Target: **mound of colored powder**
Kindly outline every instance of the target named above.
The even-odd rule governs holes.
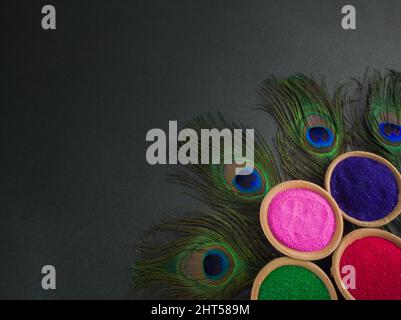
[[[307,252],[318,251],[326,247],[330,242],[335,231],[335,218],[333,210],[330,204],[324,197],[317,193],[306,189],[289,189],[278,193],[273,198],[268,209],[268,222],[271,230],[276,239],[288,247],[300,251]]]
[[[352,266],[355,268],[355,289],[349,288],[349,291],[355,299],[362,300],[401,300],[401,249],[390,241],[382,238],[374,237],[366,237],[355,241],[348,246],[344,251],[340,261],[340,273],[345,265]],[[347,267],[341,275],[343,277],[345,284],[349,284],[344,277],[351,274]]]
[[[264,280],[259,289],[258,299],[261,300],[330,300],[330,295],[325,285],[321,280],[321,279],[308,269],[302,267],[291,265],[287,265],[278,268],[272,271]]]
[[[342,211],[352,217],[362,221],[373,221],[381,219],[385,217],[394,209],[398,202],[398,196],[399,190],[395,177],[389,168],[383,164],[372,159],[361,157],[349,157],[340,162],[334,169],[331,177],[330,186],[332,196],[337,202]]]

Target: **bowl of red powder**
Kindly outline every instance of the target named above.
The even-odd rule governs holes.
[[[342,212],[344,218],[354,224],[364,227],[377,227],[382,226],[388,223],[398,216],[401,211],[401,176],[397,169],[389,162],[380,156],[371,153],[358,151],[344,153],[336,158],[330,165],[326,173],[325,180],[325,188],[336,201]]]
[[[380,229],[366,228],[356,230],[345,236],[333,256],[331,272],[340,291],[345,298],[349,300],[401,300],[401,239],[395,235]]]
[[[296,259],[313,261],[322,259],[330,255],[337,247],[341,240],[343,232],[343,221],[340,209],[334,200],[327,191],[315,184],[306,181],[294,180],[282,183],[271,189],[265,197],[260,208],[260,220],[262,228],[267,238],[272,245],[283,254]]]
[[[254,281],[251,294],[251,300],[337,300],[337,295],[334,286],[327,275],[314,263],[284,257],[275,259],[266,265],[258,274]]]

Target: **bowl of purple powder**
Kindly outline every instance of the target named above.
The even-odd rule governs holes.
[[[358,151],[354,151],[345,153],[336,158],[330,165],[326,173],[325,180],[325,188],[335,200],[340,208],[345,219],[356,225],[364,227],[379,227],[387,224],[397,217],[401,210],[401,176],[397,169],[388,161],[378,155],[366,152]]]

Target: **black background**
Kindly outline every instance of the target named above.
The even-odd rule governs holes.
[[[181,211],[200,204],[182,196],[182,189],[163,182],[169,168],[148,166],[145,158],[147,130],[159,127],[167,130],[168,120],[178,120],[180,125],[197,115],[218,110],[229,117],[260,129],[271,140],[276,126],[268,115],[251,110],[258,102],[255,90],[262,80],[272,74],[285,76],[297,71],[326,76],[330,88],[353,77],[361,77],[368,66],[379,69],[391,68],[401,70],[400,48],[401,38],[401,2],[396,0],[323,1],[319,0],[292,1],[184,0],[137,1],[66,0],[30,1],[7,0],[1,2],[0,187],[0,298],[36,299],[149,298],[154,296],[131,290],[131,266],[136,258],[136,241],[145,228],[151,226],[155,215],[160,216],[167,211]],[[55,5],[57,12],[57,30],[47,32],[41,28],[41,7],[46,4]],[[341,27],[341,6],[352,3],[357,9],[357,30],[344,31]],[[57,270],[57,289],[52,291],[41,290],[41,267],[46,264],[54,265]]]

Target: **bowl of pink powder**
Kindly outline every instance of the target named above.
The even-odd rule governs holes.
[[[330,255],[337,247],[341,240],[343,232],[343,220],[340,209],[335,201],[327,191],[315,184],[306,181],[296,180],[285,182],[275,186],[265,197],[260,208],[260,220],[262,228],[267,238],[272,245],[283,254],[296,259],[313,261],[322,259]]]

